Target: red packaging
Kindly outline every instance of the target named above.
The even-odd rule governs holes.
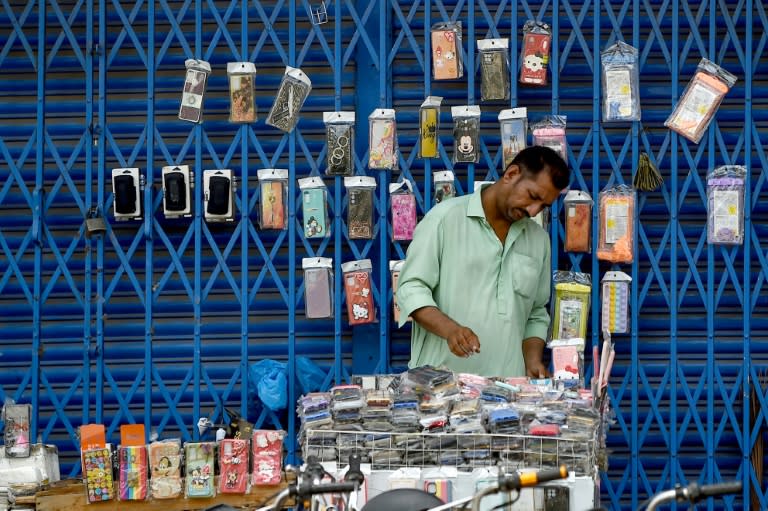
[[[284,431],[264,430],[254,430],[252,437],[252,458],[253,462],[252,485],[275,485],[280,483],[282,479],[282,460]]]
[[[521,58],[521,68],[520,83],[543,86],[547,84],[547,67],[549,58],[551,42],[551,33],[547,24],[528,21],[523,30],[524,36],[522,53]]]
[[[219,486],[218,491],[221,493],[237,493],[242,494],[246,492],[248,480],[248,444],[247,440],[241,439],[223,439],[219,445]]]
[[[352,325],[372,323],[375,321],[375,315],[373,299],[370,280],[370,270],[363,270],[359,271],[344,272],[344,283],[349,324]]]

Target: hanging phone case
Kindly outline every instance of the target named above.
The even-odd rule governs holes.
[[[206,442],[207,443],[189,443],[185,444],[185,472],[186,476],[185,487],[185,494],[187,498],[209,498],[215,496],[214,475],[214,450],[215,444]]]
[[[373,190],[369,188],[350,188],[349,193],[348,216],[347,222],[349,235],[350,239],[373,239]]]
[[[395,114],[394,110],[388,109],[377,109],[369,117],[369,160],[368,164],[369,168],[374,169],[385,170],[396,169],[398,165],[397,159],[398,151],[396,133],[396,127]]]
[[[543,86],[547,84],[547,67],[549,59],[551,40],[551,33],[547,24],[540,23],[532,21],[527,21],[523,29],[523,46],[521,58],[522,65],[521,67],[520,82],[524,84],[539,85]]]
[[[153,499],[169,499],[179,497],[182,493],[181,464],[181,445],[180,441],[162,441],[160,442],[154,442],[149,445],[149,458],[151,470],[151,495]]]
[[[148,492],[148,471],[147,452],[145,446],[130,446],[118,448],[119,468],[119,490],[118,495],[120,500],[146,500]]]
[[[401,311],[397,301],[397,291],[400,273],[405,260],[393,260],[389,262],[393,300],[393,320],[395,323],[399,323],[400,315]]]
[[[333,310],[333,299],[332,262],[329,258],[305,258],[302,262],[304,269],[305,303],[305,314],[308,319],[315,319],[332,318],[334,313]]]
[[[302,190],[302,206],[305,238],[323,238],[329,236],[328,226],[326,222],[327,216],[326,188],[311,188]]]
[[[440,171],[433,174],[434,184],[434,193],[435,203],[437,204],[456,196],[456,192],[454,182],[455,177],[453,171]]]
[[[481,77],[481,101],[505,100],[510,98],[510,91],[508,43],[508,39],[487,39],[478,41],[478,47],[480,51]]]
[[[4,422],[4,435],[5,453],[8,457],[17,458],[22,458],[29,457],[30,453],[30,427],[31,405],[27,404],[9,404],[3,406],[2,418]]]
[[[181,104],[178,116],[181,120],[197,123],[202,122],[202,109],[204,96],[207,84],[208,76],[211,70],[209,62],[192,59],[187,59],[185,62],[186,72]]]
[[[333,175],[350,176],[354,174],[354,165],[352,152],[354,145],[354,112],[324,112],[324,121],[326,125],[327,163],[326,175]]]
[[[454,139],[454,154],[453,159],[454,163],[475,163],[479,162],[479,119],[472,117],[455,117],[453,133]]]
[[[344,273],[344,283],[349,324],[352,325],[371,323],[375,321],[375,312],[370,277],[371,265],[370,260],[362,260],[343,264],[342,269]],[[348,268],[356,268],[352,270],[348,270]]]
[[[422,104],[419,113],[419,158],[436,158],[440,155],[438,151],[440,106],[442,101],[442,97],[436,96],[428,96]]]
[[[279,181],[267,181],[261,183],[260,187],[261,193],[261,229],[276,229],[281,230],[286,228],[285,219],[284,188],[283,182]]]
[[[415,196],[410,192],[404,193],[395,193],[390,196],[392,220],[393,238],[395,241],[409,240],[413,239],[413,234],[417,221]]]
[[[256,70],[254,64],[250,62],[231,62],[227,64],[227,71],[229,80],[230,102],[230,112],[229,121],[233,123],[252,123],[257,120],[255,102],[254,82]]]
[[[280,483],[282,479],[282,464],[283,440],[285,432],[281,431],[267,430],[254,430],[251,443],[253,466],[252,485],[275,485]]]
[[[289,134],[295,127],[299,119],[300,111],[311,90],[311,81],[307,75],[300,69],[289,67],[287,66],[274,102],[269,114],[266,120],[266,124],[277,128]]]
[[[248,441],[244,439],[224,439],[219,444],[219,493],[235,493],[242,494],[246,492],[248,483]]]
[[[501,142],[503,154],[503,164],[505,169],[510,165],[519,152],[527,146],[528,123],[527,118],[527,108],[523,107],[518,108],[502,110],[499,114],[498,118],[500,125]]]
[[[114,500],[114,493],[111,450],[109,447],[84,450],[82,454],[83,472],[85,480],[85,489],[88,502],[91,503]]]
[[[433,79],[438,80],[456,79],[463,76],[463,69],[461,52],[459,46],[461,43],[461,22],[455,23],[440,23],[433,26],[431,30],[432,59],[433,71]]]

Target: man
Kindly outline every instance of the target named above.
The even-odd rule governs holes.
[[[542,358],[549,321],[547,306],[550,294],[550,241],[546,232],[531,219],[545,207],[551,205],[569,182],[570,172],[562,158],[551,148],[535,146],[523,150],[515,157],[499,180],[467,196],[447,200],[434,207],[417,226],[398,280],[397,298],[400,309],[400,327],[410,315],[413,320],[410,367],[425,365],[444,365],[457,372],[466,372],[487,376],[524,376],[539,377],[549,374]]]

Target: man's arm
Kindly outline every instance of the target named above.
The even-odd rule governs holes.
[[[550,297],[551,271],[551,257],[548,243],[543,263],[539,276],[537,289],[532,310],[527,320],[522,343],[522,350],[527,376],[537,378],[551,375],[542,360],[544,348],[550,321],[547,306]]]
[[[548,369],[544,364],[542,360],[545,343],[544,339],[536,337],[531,337],[522,340],[522,348],[526,371],[526,376],[534,378],[541,378],[550,376]]]
[[[412,318],[428,331],[445,339],[448,343],[449,348],[454,355],[461,357],[467,357],[480,352],[480,344],[477,335],[469,328],[461,325],[445,314],[438,308],[434,306],[426,306],[416,310],[411,314]]]

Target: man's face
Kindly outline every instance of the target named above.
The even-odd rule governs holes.
[[[540,211],[554,202],[561,191],[553,185],[548,167],[537,174],[532,175],[525,172],[516,165],[510,165],[502,178],[504,186],[504,192],[500,206],[500,214],[507,220],[513,223],[523,218],[536,216]]]

